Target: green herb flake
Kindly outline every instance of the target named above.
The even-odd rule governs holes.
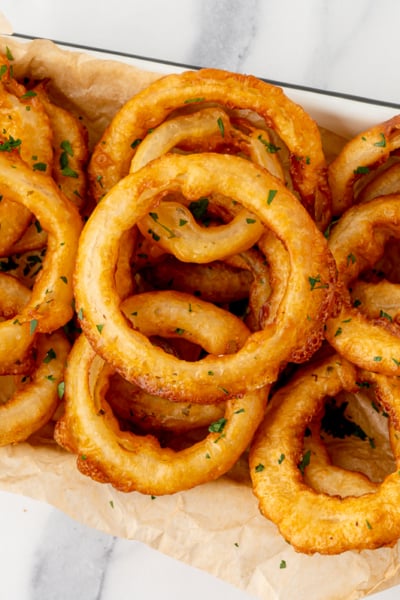
[[[219,117],[217,121],[218,127],[220,131],[222,137],[224,137],[225,132],[224,125],[223,121],[221,117]]]
[[[53,348],[50,348],[47,352],[43,360],[43,363],[47,364],[56,358],[56,353]]]
[[[37,95],[37,93],[32,90],[28,90],[19,98],[22,99],[26,99],[30,98],[38,96]]]
[[[347,266],[349,266],[351,264],[355,264],[356,262],[356,258],[354,254],[352,253],[350,253],[347,257]]]
[[[34,319],[30,321],[30,335],[33,335],[36,329],[38,324],[38,320],[36,319]]]
[[[353,171],[355,175],[364,175],[369,173],[370,171],[369,167],[365,166],[359,166]]]
[[[285,459],[285,454],[281,453],[281,454],[278,460],[278,464],[282,464],[282,463]]]
[[[63,168],[62,167],[61,174],[64,176],[74,178],[79,178],[79,176],[78,172],[68,166],[67,166]]]
[[[373,145],[376,147],[386,147],[386,140],[385,136],[383,132],[381,132],[380,135],[380,139],[376,142]]]
[[[175,333],[178,335],[184,335],[185,333],[185,329],[177,327],[175,330]]]
[[[196,201],[192,201],[189,205],[189,209],[195,219],[200,220],[202,220],[205,216],[206,215],[209,203],[209,199],[205,197],[202,197]]]
[[[74,152],[71,144],[68,140],[64,140],[60,143],[60,147],[68,156],[72,157],[74,156]]]
[[[365,520],[368,529],[372,530],[372,526],[368,519],[366,519],[366,522]]]
[[[0,143],[0,151],[9,152],[10,152],[20,147],[22,143],[22,140],[18,138],[16,139],[12,137],[11,134],[7,140],[1,140]]]
[[[257,222],[257,220],[253,218],[248,218],[250,217],[246,218],[246,223],[249,224],[253,224]]]
[[[101,333],[104,327],[104,324],[97,324],[96,327],[99,333]]]
[[[195,103],[204,102],[205,100],[205,98],[203,97],[197,97],[195,98],[189,98],[184,101],[185,104]]]
[[[279,568],[282,569],[286,569],[287,565],[286,561],[284,560],[282,560],[281,559]]]
[[[132,142],[130,146],[131,146],[132,149],[135,149],[142,141],[142,139],[138,138],[136,139]]]
[[[394,321],[393,320],[391,316],[391,315],[386,312],[382,310],[380,310],[380,317],[386,319],[390,321]]]
[[[305,468],[309,465],[311,456],[311,450],[308,450],[303,456],[299,464],[298,463],[298,467],[303,476],[304,474]]]
[[[58,396],[60,400],[64,397],[65,391],[65,382],[63,381],[58,384],[57,389]]]
[[[255,468],[255,472],[258,473],[264,471],[265,467],[262,463],[259,463]]]
[[[270,205],[274,199],[277,193],[277,191],[276,189],[272,189],[270,190],[269,190],[267,198],[267,205]]]
[[[321,280],[321,276],[317,275],[316,277],[311,277],[311,275],[308,279],[310,284],[310,287],[312,291],[314,290],[327,288],[329,287],[327,283],[324,284]]]
[[[262,134],[261,133],[258,137],[258,139],[265,147],[268,153],[277,153],[281,148],[275,145],[269,141],[263,138]]]
[[[208,430],[211,433],[222,433],[224,429],[227,422],[227,420],[225,417],[221,417],[221,418],[216,421],[215,421],[209,425]]]
[[[47,170],[47,164],[43,162],[36,162],[38,163],[34,163],[32,166],[33,171],[37,171],[44,172]]]

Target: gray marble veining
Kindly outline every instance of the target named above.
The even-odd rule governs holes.
[[[205,0],[197,6],[198,17],[196,38],[193,43],[190,53],[190,62],[195,65],[209,67],[217,67],[235,71],[241,71],[241,67],[248,56],[251,45],[257,33],[257,28],[260,0],[249,0],[245,3],[241,0]]]

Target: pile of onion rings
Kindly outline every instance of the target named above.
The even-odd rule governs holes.
[[[64,370],[71,344],[64,330],[74,315],[73,298],[73,275],[82,219],[78,209],[83,206],[86,184],[87,140],[82,126],[76,117],[51,102],[47,96],[45,82],[27,87],[12,77],[12,57],[4,56],[0,59],[2,76],[0,83],[1,110],[0,161],[0,256],[0,375],[0,446],[24,441],[50,421],[61,403],[63,392]],[[68,179],[74,183],[65,184]]]
[[[277,525],[285,539],[299,552],[328,554],[391,545],[400,538],[399,463],[400,394],[397,378],[400,374],[398,241],[399,235],[398,118],[375,126],[337,148],[333,155],[325,149],[322,131],[304,109],[287,98],[280,88],[252,77],[208,68],[161,77],[123,105],[90,151],[86,130],[74,115],[54,101],[45,81],[15,81],[10,66],[13,57],[4,56],[2,85],[4,126],[11,113],[17,129],[3,128],[0,151],[0,263],[0,303],[1,445],[23,441],[54,419],[52,434],[58,445],[74,455],[80,473],[122,491],[154,495],[173,494],[227,475],[243,457],[249,464],[249,481],[263,514]],[[356,424],[360,389],[365,389],[387,418],[387,445],[393,457],[393,470],[374,477],[332,456],[328,436],[362,434],[360,443],[370,444],[375,439]],[[343,394],[354,397],[354,405],[340,404],[344,426],[332,434],[332,406]],[[32,130],[40,127],[44,134],[33,140]]]

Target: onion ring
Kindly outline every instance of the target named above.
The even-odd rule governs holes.
[[[159,262],[141,268],[139,272],[150,285],[156,289],[167,289],[171,288],[180,291],[190,293],[207,301],[222,304],[226,304],[247,298],[253,279],[251,272],[247,269],[232,266],[225,261],[218,261],[207,264],[181,263],[169,254]]]
[[[304,455],[310,452],[311,456],[309,464],[304,467],[304,480],[307,485],[319,493],[324,493],[331,496],[335,495],[340,497],[353,496],[360,496],[366,493],[375,492],[378,487],[378,483],[371,481],[367,476],[360,472],[347,470],[333,464],[326,448],[320,437],[320,427],[308,425],[311,434],[304,438]]]
[[[42,264],[42,269],[34,284],[30,301],[12,318],[0,323],[0,362],[11,363],[23,356],[32,343],[35,334],[51,332],[62,326],[73,316],[72,297],[72,278],[79,235],[81,228],[81,220],[75,207],[60,194],[56,185],[51,178],[30,170],[16,154],[0,153],[0,193],[29,209],[39,220],[44,230],[48,232],[48,249]]]
[[[335,258],[339,274],[340,287],[342,291],[342,305],[338,314],[327,319],[325,335],[329,343],[343,356],[360,367],[388,375],[400,375],[400,333],[394,330],[389,320],[382,319],[377,322],[372,321],[352,304],[349,289],[362,270],[373,265],[383,255],[385,242],[392,236],[398,239],[400,235],[400,204],[398,195],[387,195],[350,208],[341,218],[331,232],[329,246]]]
[[[191,397],[193,401],[215,401],[263,386],[275,380],[282,366],[306,343],[310,355],[321,343],[325,319],[332,306],[336,269],[325,239],[300,203],[278,180],[263,169],[240,157],[204,153],[188,155],[165,155],[120,181],[93,211],[81,234],[75,278],[75,291],[78,310],[82,316],[81,327],[98,353],[128,380],[136,383],[151,393],[177,399]],[[178,186],[186,198],[198,199],[213,190],[235,199],[253,212],[282,239],[288,250],[292,267],[286,292],[274,324],[260,332],[254,332],[236,354],[218,357],[210,355],[194,364],[188,364],[164,353],[151,345],[145,336],[128,328],[120,311],[113,275],[119,240],[123,232],[131,227],[145,214],[151,210],[160,194]],[[313,253],[304,253],[304,247],[313,247]],[[195,400],[193,396],[193,380],[196,380]],[[156,375],[153,364],[159,365]]]
[[[303,440],[305,428],[323,404],[326,395],[334,396],[341,390],[356,391],[358,381],[368,381],[376,385],[377,395],[395,424],[400,424],[400,390],[399,381],[365,372],[359,373],[356,368],[336,353],[334,356],[310,367],[299,373],[292,381],[277,392],[272,400],[264,422],[257,432],[251,447],[249,461],[254,492],[259,500],[261,512],[275,523],[286,540],[298,551],[309,553],[333,554],[353,549],[372,549],[394,543],[400,536],[400,480],[398,472],[400,465],[400,444],[394,435],[392,442],[397,467],[395,471],[387,476],[374,492],[358,497],[341,498],[315,492],[305,485],[299,465],[303,455]]]
[[[128,382],[117,374],[112,376],[106,398],[114,413],[118,418],[137,426],[143,431],[168,431],[176,433],[180,433],[207,426],[214,422],[224,418],[225,408],[224,403],[212,404],[194,404],[189,401],[185,402],[175,402],[156,396],[148,394],[135,385]]]
[[[24,441],[33,433],[37,431],[51,419],[60,402],[60,396],[58,390],[58,386],[63,379],[65,365],[70,347],[69,343],[62,331],[57,331],[49,335],[40,334],[37,339],[36,347],[37,351],[35,368],[28,378],[28,382],[17,388],[11,397],[6,403],[0,403],[0,446],[16,443]]]
[[[303,202],[317,223],[329,221],[330,209],[330,195],[326,180],[326,163],[322,148],[320,135],[317,125],[301,107],[290,100],[279,87],[269,84],[251,76],[235,74],[215,69],[202,69],[198,71],[188,71],[178,75],[169,75],[159,79],[137,94],[120,109],[96,146],[89,165],[89,175],[92,193],[97,202],[116,183],[128,173],[133,155],[136,142],[144,138],[147,133],[165,120],[174,110],[193,104],[200,106],[204,103],[216,103],[229,108],[251,111],[264,118],[268,126],[276,130],[289,148],[291,155],[291,172],[294,186],[299,192]]]
[[[0,87],[1,105],[0,112],[1,138],[0,145],[1,153],[13,151],[18,151],[22,159],[34,170],[39,170],[48,174],[51,170],[53,161],[52,132],[49,119],[38,97],[34,93],[30,94],[22,84],[13,79],[10,73],[10,65],[6,57],[2,56],[0,60],[6,70],[1,79]],[[30,222],[32,215],[26,208],[13,202],[5,195],[0,204],[0,221],[1,225],[0,248],[0,255],[4,255],[12,244],[18,240]]]
[[[400,114],[355,136],[346,144],[334,161],[329,165],[328,174],[329,183],[332,193],[332,210],[334,215],[341,215],[354,203],[353,186],[355,182],[377,165],[381,164],[387,160],[392,152],[400,147]]]
[[[75,343],[69,357],[66,373],[66,409],[64,417],[57,423],[55,435],[57,442],[78,455],[77,466],[85,474],[96,480],[110,483],[119,490],[126,492],[135,490],[147,494],[159,495],[174,493],[217,478],[227,472],[247,447],[263,415],[268,391],[264,388],[227,402],[224,418],[203,440],[186,449],[176,452],[169,448],[162,448],[154,436],[138,436],[121,430],[103,398],[105,391],[97,387],[95,396],[93,389],[105,363],[93,350],[83,334]]]

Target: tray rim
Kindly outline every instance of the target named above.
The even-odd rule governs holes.
[[[72,49],[98,53],[106,56],[110,56],[141,61],[151,64],[156,64],[164,66],[170,66],[179,69],[184,69],[197,70],[203,68],[202,66],[172,61],[119,51],[87,45],[83,45],[51,38],[45,38],[57,45],[66,47]],[[313,93],[340,99],[353,101],[386,108],[391,108],[400,110],[400,103],[388,102],[382,100],[351,94],[318,88],[277,80],[256,76],[260,79],[271,84],[289,89]],[[14,32],[8,36],[23,39],[29,41],[42,38],[17,32]],[[3,34],[6,38],[8,34]]]

